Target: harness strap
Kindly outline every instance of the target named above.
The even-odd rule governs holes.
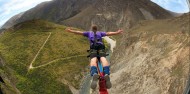
[[[106,51],[102,49],[99,50],[91,49],[90,49],[90,52],[93,53],[98,53],[96,52],[101,53]]]
[[[94,33],[94,44],[98,43],[97,42],[97,36],[95,31]]]

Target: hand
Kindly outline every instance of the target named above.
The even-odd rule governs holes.
[[[123,33],[123,30],[120,29],[116,32],[118,32],[118,34]]]
[[[71,32],[73,30],[69,27],[67,27],[66,30],[67,32]]]

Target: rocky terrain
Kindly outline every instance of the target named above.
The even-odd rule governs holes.
[[[123,35],[121,35],[120,41],[117,42],[117,46],[114,50],[111,62],[111,72],[112,70],[111,80],[113,84],[113,89],[111,87],[110,94],[167,94],[183,94],[188,84],[187,82],[189,77],[190,72],[189,45],[190,47],[189,40],[189,21],[187,20],[190,16],[188,13],[182,16],[175,18],[164,20],[145,21],[139,22],[136,26],[129,30]]]

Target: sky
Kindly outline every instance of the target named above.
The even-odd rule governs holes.
[[[13,16],[20,13],[30,9],[34,7],[38,4],[45,1],[53,1],[51,0],[0,0],[0,27],[8,20]],[[162,7],[166,9],[174,12],[183,13],[189,12],[189,9],[186,1],[188,0],[150,0],[156,3]]]
[[[189,0],[152,0],[150,1],[154,2],[164,8],[173,12],[181,13],[185,13],[189,12],[189,8],[187,2]]]
[[[50,0],[0,0],[0,27],[8,20],[15,15],[30,9],[34,7],[38,4],[45,1],[52,1]]]

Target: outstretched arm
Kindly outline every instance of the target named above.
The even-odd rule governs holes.
[[[109,36],[115,35],[119,34],[123,32],[124,31],[120,29],[115,32],[106,32],[106,35]]]
[[[71,28],[67,28],[66,31],[69,32],[80,35],[83,35],[83,32],[81,31],[72,30]]]

